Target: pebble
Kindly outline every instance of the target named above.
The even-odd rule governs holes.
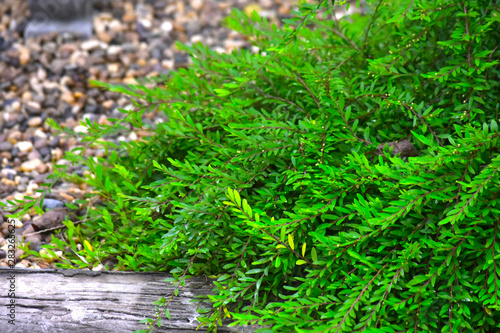
[[[81,45],[81,49],[85,51],[91,51],[93,50],[101,47],[101,42],[98,41],[98,40],[92,39],[94,40],[89,40],[82,43]]]
[[[22,152],[28,152],[32,150],[33,149],[33,145],[32,142],[28,141],[20,141],[22,142],[17,142],[15,146]]]
[[[122,51],[122,47],[118,45],[111,45],[107,50],[108,57],[109,56],[119,56]]]
[[[2,168],[4,169],[0,170],[0,175],[6,178],[9,178],[10,175],[16,176],[16,171],[14,169],[8,168]]]
[[[79,126],[74,127],[74,132],[79,134],[83,134],[88,133],[88,129],[87,127],[82,125],[77,125]]]
[[[29,49],[25,47],[21,47],[19,50],[19,61],[21,66],[25,66],[30,60],[30,53]]]
[[[29,246],[30,250],[35,250],[40,246],[42,245],[41,238],[42,237],[34,237],[36,236],[34,235],[25,239],[24,242],[28,243],[29,242],[30,242]],[[35,235],[40,235],[41,234],[37,234]]]
[[[41,125],[42,124],[42,120],[41,117],[32,117],[34,118],[29,119],[28,124],[31,127],[37,127]]]
[[[41,158],[41,154],[37,151],[39,150],[33,150],[28,154],[27,158],[30,160],[39,159]]]
[[[24,106],[27,112],[31,114],[37,115],[41,113],[42,111],[40,103],[33,101],[28,101],[24,103]]]
[[[13,147],[13,145],[12,143],[8,141],[5,141],[0,143],[0,152],[7,151],[11,151]]]
[[[7,139],[10,143],[14,144],[18,141],[22,140],[23,136],[23,135],[20,131],[16,130],[12,130],[14,131],[11,131],[7,138]]]
[[[40,159],[33,159],[35,160],[30,160],[25,162],[21,164],[21,171],[26,172],[36,171],[39,173],[45,173],[48,169],[47,165],[43,163]]]
[[[65,204],[58,200],[45,198],[43,204],[43,209],[46,210],[51,210],[55,208],[64,208],[65,206]]]
[[[170,21],[166,21],[162,23],[160,27],[161,31],[168,34],[173,30],[173,26],[171,22]]]
[[[21,109],[21,102],[17,100],[16,100],[6,105],[5,106],[5,110],[9,113],[19,112]]]

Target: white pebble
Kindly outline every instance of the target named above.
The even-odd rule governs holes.
[[[33,148],[33,144],[29,141],[24,141],[16,143],[17,148],[22,152],[28,152],[32,150]]]
[[[101,44],[98,40],[87,40],[89,41],[85,41],[81,44],[81,48],[86,51],[90,51],[98,48],[102,45]]]
[[[86,126],[81,125],[74,127],[74,132],[77,133],[88,133],[88,130]]]
[[[173,26],[171,22],[170,21],[166,21],[162,23],[160,27],[161,30],[166,33],[170,33],[173,29]]]

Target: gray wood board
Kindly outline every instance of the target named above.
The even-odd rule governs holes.
[[[139,320],[154,317],[154,303],[163,295],[167,300],[177,284],[162,281],[171,275],[164,273],[110,272],[95,272],[83,270],[45,270],[0,268],[0,279],[3,287],[0,297],[1,332],[48,332],[52,333],[61,332],[89,333],[100,332],[131,332],[147,328],[146,324],[140,324]],[[196,332],[205,331],[203,327],[196,331],[199,323],[196,319],[198,315],[196,310],[200,303],[189,302],[198,295],[211,294],[214,287],[210,280],[201,277],[189,279],[169,305],[171,320],[162,319],[162,328],[156,328],[153,332]],[[15,281],[15,326],[8,323],[10,309],[6,307],[11,301],[9,294],[11,275]],[[218,332],[249,332],[254,330],[249,327],[228,328],[218,328]]]

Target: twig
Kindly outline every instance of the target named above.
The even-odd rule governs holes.
[[[297,78],[300,82],[306,89],[309,93],[315,102],[319,110],[320,108],[321,110],[321,106],[317,99],[310,89],[300,76],[301,75],[297,74]],[[309,114],[309,111],[306,116],[306,119]]]
[[[365,36],[364,40],[363,47],[365,50],[366,53],[367,42],[368,40],[368,35],[372,25],[375,20],[375,16],[383,0],[380,0],[372,16],[371,16],[372,18],[369,23],[367,28],[365,32]]]
[[[340,37],[346,41],[353,46],[356,50],[362,54],[364,54],[363,53],[359,47],[351,40],[344,35],[339,31],[337,29],[333,29],[333,32]]]
[[[467,43],[467,61],[470,67],[472,66],[471,59],[471,45],[469,28],[468,17],[468,13],[465,2],[464,1],[463,8],[464,6],[465,22],[465,34],[469,36],[469,39]]]
[[[442,143],[441,143],[436,134],[432,129],[428,123],[410,107],[406,104],[405,103],[401,103],[402,106],[408,110],[414,115],[419,118],[422,123],[425,124],[428,129],[433,135],[436,140],[441,147],[443,147]]]

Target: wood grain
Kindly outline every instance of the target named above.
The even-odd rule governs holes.
[[[1,309],[0,313],[2,332],[54,333],[59,332],[90,333],[99,332],[131,332],[147,328],[145,324],[141,324],[138,320],[154,317],[154,302],[162,296],[168,299],[176,285],[163,280],[171,276],[165,273],[107,272],[96,272],[81,270],[44,270],[0,268],[0,279],[3,287],[0,297]],[[169,307],[171,320],[162,319],[162,328],[156,328],[154,332],[184,333],[206,331],[202,328],[195,330],[199,324],[196,319],[198,315],[196,310],[200,303],[189,302],[199,295],[211,294],[214,287],[210,280],[203,278],[192,278],[187,281],[185,286],[180,289],[178,296],[174,297]],[[5,307],[10,303],[9,290],[11,275],[15,280],[15,326],[8,323],[9,308]],[[249,327],[232,328],[224,327],[217,330],[221,332],[249,332],[254,330]]]

